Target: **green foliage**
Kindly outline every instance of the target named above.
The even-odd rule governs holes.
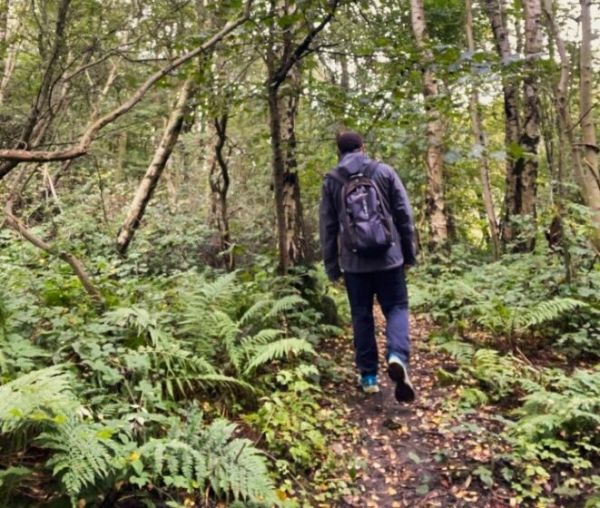
[[[137,451],[133,466],[137,473],[134,482],[139,483],[144,481],[159,482],[180,488],[203,490],[206,481],[218,496],[231,496],[235,500],[256,501],[267,504],[272,504],[274,499],[272,482],[268,479],[266,463],[263,455],[246,439],[232,437],[236,426],[222,419],[215,420],[204,431],[198,432],[197,419],[193,417],[185,429],[175,431],[165,438],[151,440]]]
[[[505,451],[491,462],[472,472],[486,485],[495,480],[507,482],[523,503],[560,504],[558,500],[577,499],[583,503],[597,488],[595,479],[600,451],[597,431],[600,421],[600,371],[596,368],[580,368],[568,373],[564,353],[581,358],[598,357],[598,350],[591,350],[597,339],[600,288],[597,270],[589,271],[570,283],[566,283],[562,269],[541,256],[505,256],[495,264],[467,266],[460,263],[434,267],[438,273],[417,277],[416,297],[419,308],[430,310],[442,329],[430,337],[430,343],[453,358],[457,365],[456,369],[438,369],[437,380],[442,385],[458,385],[458,399],[449,405],[459,411],[472,411],[480,406],[498,405],[492,409],[502,430],[488,437]],[[544,364],[532,361],[543,346],[554,349],[553,354],[546,351]]]
[[[38,436],[36,442],[42,447],[52,451],[52,454],[46,465],[52,470],[52,475],[60,477],[61,482],[69,496],[73,499],[88,487],[92,486],[107,478],[114,471],[116,458],[124,449],[123,444],[111,438],[114,430],[99,424],[86,421],[79,421],[71,419],[56,426]]]
[[[462,266],[452,259],[447,269],[439,266],[435,269],[441,273],[420,272],[412,292],[413,306],[430,312],[439,323],[447,326],[459,334],[468,329],[479,328],[495,337],[494,341],[499,344],[500,337],[505,337],[510,346],[515,342],[528,343],[533,338],[563,346],[566,353],[576,352],[570,345],[578,343],[577,353],[597,354],[598,327],[600,312],[600,276],[597,271],[589,272],[571,284],[566,284],[562,267],[549,261],[545,256],[530,255],[520,256],[504,256],[499,262],[481,265]]]
[[[58,498],[93,501],[119,484],[131,495],[158,502],[164,496],[187,496],[204,500],[207,490],[213,498],[262,506],[274,504],[271,464],[249,440],[234,435],[235,426],[218,417],[225,412],[233,416],[256,409],[257,399],[293,383],[308,391],[320,374],[311,364],[315,342],[323,331],[314,316],[309,327],[302,323],[309,306],[294,287],[295,279],[261,279],[262,274],[200,274],[193,272],[162,278],[133,277],[111,297],[112,306],[100,316],[85,303],[73,308],[71,298],[57,298],[49,308],[46,276],[17,270],[0,275],[16,292],[6,309],[4,327],[6,338],[0,339],[1,365],[4,384],[0,384],[0,440],[13,452],[1,462],[5,472],[1,479],[0,499],[28,504],[29,483],[43,481],[47,493]],[[52,273],[52,291],[60,291],[61,281],[72,278],[68,270]],[[20,460],[32,449],[41,450],[45,457],[34,466]],[[278,478],[294,475],[294,466],[286,470],[276,467]],[[201,406],[207,417],[194,416]],[[322,434],[318,454],[326,444]],[[294,335],[303,328],[302,338]]]
[[[59,421],[65,418],[79,406],[79,402],[72,393],[72,377],[66,371],[64,366],[54,366],[25,374],[10,382],[0,386],[0,428],[2,433],[14,432],[34,422]]]

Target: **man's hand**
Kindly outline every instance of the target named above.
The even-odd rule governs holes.
[[[327,272],[327,275],[330,281],[334,283],[342,276],[342,273],[338,266],[335,268]]]

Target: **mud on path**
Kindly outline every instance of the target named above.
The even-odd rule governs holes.
[[[338,365],[340,380],[325,386],[327,394],[338,401],[347,419],[349,431],[342,439],[332,445],[334,450],[352,450],[359,466],[353,481],[357,493],[339,500],[335,505],[339,507],[479,507],[499,508],[509,506],[509,497],[505,491],[494,486],[487,488],[473,471],[479,466],[488,463],[494,451],[486,443],[478,427],[487,425],[486,433],[491,431],[488,415],[482,413],[451,418],[447,411],[447,401],[455,395],[456,387],[443,387],[436,383],[436,371],[443,365],[448,368],[449,360],[430,350],[425,341],[432,327],[425,317],[411,318],[412,351],[410,376],[417,392],[417,400],[411,404],[401,404],[396,401],[393,392],[394,385],[388,377],[384,357],[385,351],[384,322],[381,312],[377,308],[376,321],[380,359],[380,393],[366,396],[358,388],[356,372],[354,368],[352,342],[348,339],[338,343],[333,354]]]

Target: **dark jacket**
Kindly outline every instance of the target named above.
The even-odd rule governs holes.
[[[320,207],[320,236],[322,252],[326,273],[331,280],[337,279],[341,274],[340,267],[344,272],[357,273],[384,271],[404,265],[413,265],[416,261],[413,218],[411,208],[406,191],[399,177],[393,169],[382,163],[378,163],[373,175],[373,179],[383,195],[383,199],[388,202],[388,209],[394,221],[393,244],[383,254],[373,257],[360,256],[348,250],[338,239],[340,221],[339,214],[342,209],[341,195],[342,183],[331,176],[331,173],[342,167],[352,174],[364,168],[371,160],[363,152],[354,152],[345,155],[336,168],[326,175],[323,185]]]

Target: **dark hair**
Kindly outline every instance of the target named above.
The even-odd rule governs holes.
[[[338,134],[336,139],[338,150],[342,154],[353,152],[359,149],[363,146],[363,140],[361,136],[357,133],[353,131],[346,131]]]

